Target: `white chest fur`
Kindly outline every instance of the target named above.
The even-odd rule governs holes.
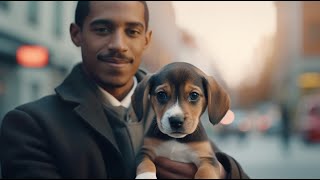
[[[175,161],[189,163],[191,162],[196,164],[196,166],[199,162],[199,159],[197,153],[190,148],[191,147],[187,145],[176,141],[174,140],[170,140],[172,141],[167,141],[159,145],[160,146],[155,147],[155,150],[156,156],[160,156],[168,158]]]

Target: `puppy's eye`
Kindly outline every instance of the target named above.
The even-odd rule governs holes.
[[[189,101],[193,102],[194,101],[198,100],[199,96],[199,94],[195,92],[191,92],[189,95]]]
[[[166,92],[162,91],[161,91],[156,94],[156,95],[159,102],[163,103],[167,101],[168,100],[168,96]]]

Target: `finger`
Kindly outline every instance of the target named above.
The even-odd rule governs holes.
[[[181,174],[172,172],[167,169],[160,166],[155,167],[157,168],[156,173],[157,171],[157,178],[160,179],[193,179],[194,177],[192,174],[191,176],[189,175]]]
[[[161,157],[157,157],[155,161],[156,166],[161,168],[172,173],[179,174],[183,175],[187,177],[193,177],[197,170],[197,167],[192,163],[185,163],[173,161],[167,158]]]

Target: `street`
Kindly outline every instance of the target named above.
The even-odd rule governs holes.
[[[288,150],[285,149],[279,136],[263,136],[256,133],[252,133],[244,139],[237,138],[236,136],[221,139],[213,135],[209,135],[216,143],[220,149],[235,158],[241,165],[250,178],[264,178],[268,179],[285,178],[293,179],[320,178],[320,144],[316,144],[307,146],[297,137],[292,137]]]

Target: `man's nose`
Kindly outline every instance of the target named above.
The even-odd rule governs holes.
[[[117,31],[111,36],[108,46],[108,47],[110,51],[117,51],[122,52],[127,51],[128,47],[127,48],[126,35],[124,33]]]

